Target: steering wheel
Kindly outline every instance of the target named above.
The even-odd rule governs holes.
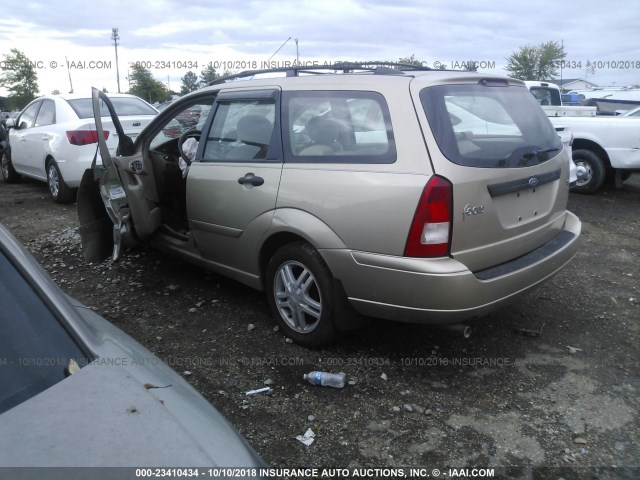
[[[201,136],[202,131],[193,129],[194,130],[189,130],[181,134],[178,140],[177,146],[180,156],[187,164],[187,165],[191,165],[191,161],[185,154],[183,150],[183,145],[185,141],[189,138],[194,138],[199,141]]]

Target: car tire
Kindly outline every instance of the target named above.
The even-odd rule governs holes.
[[[47,182],[50,194],[52,199],[55,203],[64,204],[72,203],[75,199],[75,189],[72,189],[67,186],[54,159],[49,159],[46,164]]]
[[[268,263],[266,272],[267,294],[269,304],[281,328],[286,335],[302,346],[314,348],[329,344],[335,337],[335,328],[333,314],[333,279],[328,267],[317,250],[307,243],[297,242],[288,244],[277,250]]]
[[[3,178],[6,184],[18,183],[21,179],[21,176],[16,172],[12,164],[9,154],[6,151],[2,153],[1,164],[1,169]]]
[[[606,167],[604,162],[597,154],[590,150],[583,149],[573,150],[572,154],[574,162],[578,168],[582,166],[586,169],[586,174],[584,178],[579,178],[572,191],[577,193],[592,194],[599,190],[605,180],[606,174]]]

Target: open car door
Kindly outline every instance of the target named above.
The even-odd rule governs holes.
[[[78,192],[77,207],[83,251],[86,260],[92,262],[101,261],[108,257],[110,251],[114,260],[120,256],[123,247],[129,247],[153,234],[160,225],[161,215],[159,200],[151,165],[144,160],[141,150],[135,151],[133,143],[125,134],[114,107],[107,95],[94,87],[91,94],[98,141],[98,148],[91,168],[85,171]],[[107,145],[100,112],[101,102],[108,108],[118,139],[118,147],[112,156]]]

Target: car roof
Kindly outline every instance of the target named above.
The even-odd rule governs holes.
[[[201,92],[208,90],[214,90],[271,86],[289,89],[310,88],[328,88],[335,89],[346,88],[352,90],[362,90],[373,89],[377,86],[390,85],[409,82],[414,79],[418,79],[425,86],[459,82],[468,82],[473,80],[490,79],[504,79],[508,77],[473,72],[446,70],[397,70],[385,69],[384,73],[368,72],[309,74],[296,76],[290,75],[282,77],[283,70],[276,68],[277,72],[259,71],[255,75],[270,75],[253,78],[252,72],[243,72],[241,78],[233,78],[238,76],[233,74],[226,83],[221,79],[195,92]],[[524,85],[523,81],[509,78],[509,85]],[[307,73],[306,69],[301,73]]]

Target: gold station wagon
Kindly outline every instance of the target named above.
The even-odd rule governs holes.
[[[341,65],[343,71],[320,75],[303,68],[244,73],[227,77],[179,99],[157,116],[133,143],[118,129],[119,155],[112,156],[103,139],[100,115],[95,116],[100,155],[93,169],[87,171],[79,192],[78,206],[85,256],[93,261],[112,255],[117,258],[123,249],[142,241],[265,292],[283,332],[301,345],[316,346],[331,342],[337,331],[350,328],[360,316],[429,324],[455,324],[479,317],[511,301],[561,270],[574,257],[582,224],[567,208],[570,158],[549,120],[521,81],[475,73]],[[118,120],[106,94],[93,90],[95,112],[105,101],[118,128]]]

